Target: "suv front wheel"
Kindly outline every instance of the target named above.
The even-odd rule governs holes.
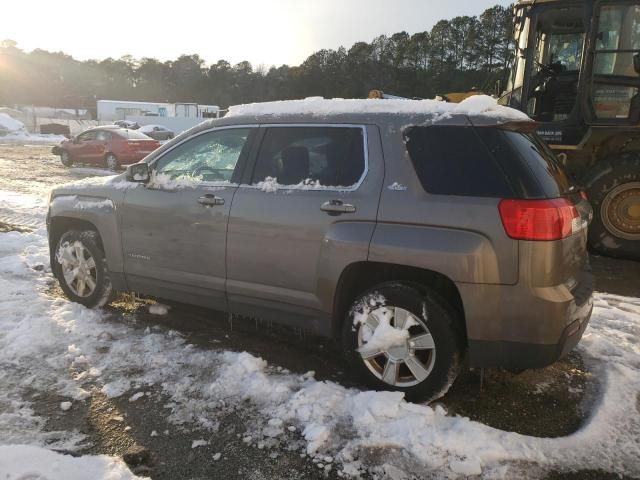
[[[356,299],[347,315],[343,328],[343,345],[351,368],[357,377],[372,388],[401,391],[411,400],[434,400],[444,395],[452,384],[459,370],[462,350],[461,340],[454,323],[456,313],[434,292],[427,288],[419,288],[399,283],[385,283],[371,289]]]
[[[68,298],[74,302],[79,303],[91,308],[104,306],[111,299],[112,287],[107,268],[104,254],[99,245],[99,238],[96,231],[85,231],[69,230],[59,238],[53,263],[54,274],[58,279],[61,287]]]

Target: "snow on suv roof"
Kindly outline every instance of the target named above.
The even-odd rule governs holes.
[[[248,104],[229,107],[229,113],[224,117],[266,116],[277,117],[297,115],[306,115],[316,117],[322,117],[343,114],[395,114],[448,116],[453,115],[464,115],[476,117],[484,117],[503,122],[514,122],[531,121],[527,115],[514,109],[498,105],[494,98],[484,95],[477,95],[468,98],[458,104],[435,100],[373,99],[324,99],[320,97],[313,97],[302,100],[291,100]]]

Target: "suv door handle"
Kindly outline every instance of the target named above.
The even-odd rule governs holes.
[[[331,200],[326,202],[321,205],[320,209],[330,215],[339,215],[345,213],[356,213],[356,208],[353,204],[344,203],[340,200]]]
[[[206,194],[198,198],[198,203],[204,206],[210,207],[211,206],[224,205],[225,201],[224,198],[222,198],[212,194]]]

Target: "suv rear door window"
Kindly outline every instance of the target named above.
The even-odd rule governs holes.
[[[428,193],[467,196],[496,197],[500,198],[513,197],[513,191],[501,168],[496,162],[476,132],[474,127],[452,126],[429,126],[427,127],[411,127],[405,131],[405,137],[407,150],[423,187]]]
[[[296,186],[348,188],[357,184],[365,171],[364,140],[363,130],[359,127],[269,127],[266,132],[259,151],[251,181],[252,185],[267,182],[289,186]]]

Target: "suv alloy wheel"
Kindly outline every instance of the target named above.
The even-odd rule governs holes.
[[[357,298],[347,316],[343,328],[343,345],[351,368],[362,381],[373,388],[403,391],[408,398],[434,400],[444,395],[457,375],[462,351],[461,340],[454,323],[455,313],[436,293],[427,288],[419,288],[402,283],[390,282],[374,287]]]
[[[93,231],[84,231],[70,230],[62,235],[57,243],[55,258],[52,267],[62,289],[70,300],[84,305],[90,308],[103,306],[111,299],[112,287],[103,252],[98,245],[98,234]]]

